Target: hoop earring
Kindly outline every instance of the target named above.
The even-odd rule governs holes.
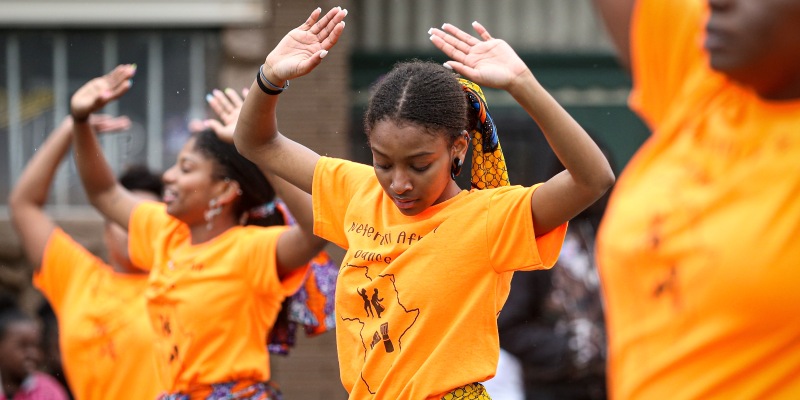
[[[206,222],[206,229],[210,231],[213,227],[213,219],[222,212],[222,205],[218,202],[216,198],[209,200],[209,208],[204,213],[204,218]]]
[[[451,168],[451,177],[454,181],[456,178],[456,176],[460,175],[462,168],[463,161],[460,158],[456,157],[453,161]]]

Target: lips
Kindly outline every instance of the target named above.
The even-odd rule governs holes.
[[[392,197],[393,200],[396,205],[399,209],[403,209],[403,210],[412,208],[417,202],[417,200]]]
[[[163,201],[166,203],[170,203],[175,200],[177,196],[177,192],[176,191],[171,189],[165,188],[163,194]]]
[[[706,33],[704,43],[705,48],[708,50],[721,49],[725,47],[728,40],[728,35],[724,31],[720,30],[709,24],[706,28]]]

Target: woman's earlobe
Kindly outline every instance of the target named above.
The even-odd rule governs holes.
[[[455,157],[453,160],[451,167],[451,177],[454,181],[457,178],[455,177],[461,174],[463,162],[461,158]]]

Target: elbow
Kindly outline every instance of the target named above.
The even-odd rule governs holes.
[[[610,166],[608,166],[604,172],[600,177],[597,184],[598,188],[601,193],[601,195],[605,193],[615,184],[616,178]]]
[[[34,201],[25,196],[20,190],[14,189],[9,196],[7,200],[9,218],[12,223],[21,220],[20,215],[24,214],[28,210],[38,208]]]
[[[233,143],[235,147],[239,154],[248,159],[251,159],[252,155],[252,146],[248,146],[243,133],[241,133],[241,129],[237,126],[234,131],[233,138]]]
[[[603,197],[613,186],[615,184],[616,178],[610,167],[601,173],[596,174],[594,178],[587,186],[587,187],[591,194],[590,196],[596,201]]]

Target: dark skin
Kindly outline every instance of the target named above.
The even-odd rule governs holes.
[[[706,26],[706,36],[703,46],[709,54],[711,68],[746,86],[752,87],[762,98],[770,100],[787,100],[800,98],[800,25],[800,0],[708,0],[711,15]],[[635,0],[593,0],[617,49],[618,58],[623,65],[628,66],[630,62],[630,43],[629,32]]]
[[[6,326],[5,332],[0,340],[0,376],[2,376],[3,391],[8,398],[12,398],[29,374],[34,372],[41,357],[40,350],[40,331],[38,325],[32,320],[25,319],[12,322]]]

